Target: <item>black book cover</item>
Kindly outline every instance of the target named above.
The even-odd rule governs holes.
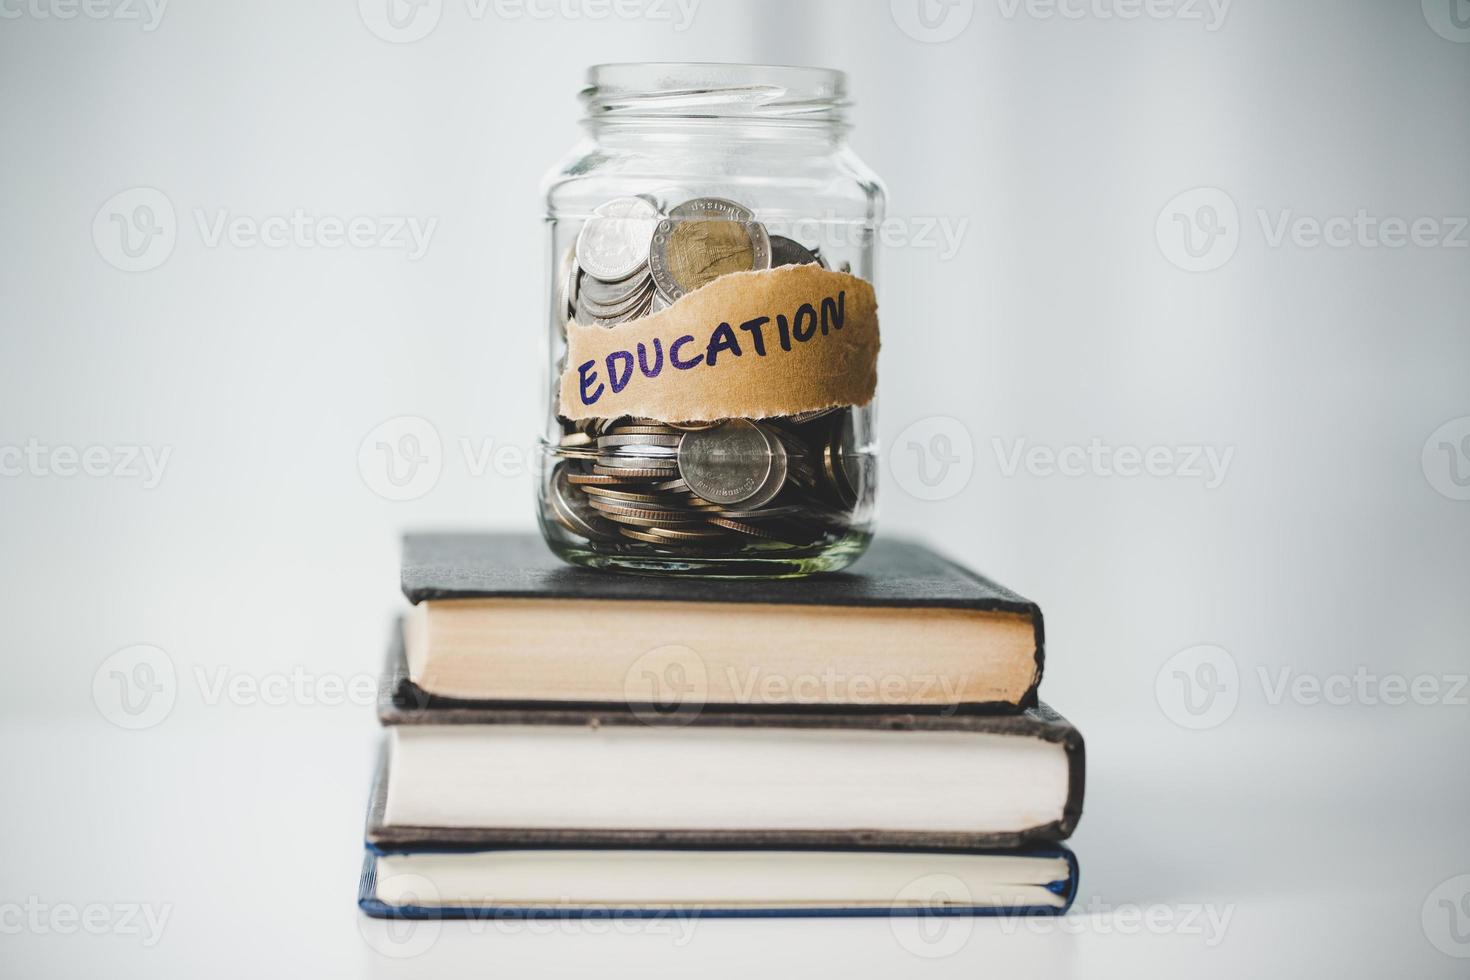
[[[1061,819],[1017,834],[854,831],[702,831],[503,828],[489,829],[386,826],[383,821],[387,787],[387,751],[383,753],[369,809],[366,838],[370,846],[389,850],[446,847],[574,846],[687,847],[839,847],[893,849],[941,847],[1004,848],[1064,840],[1072,833],[1081,815],[1085,781],[1085,747],[1080,731],[1047,705],[1039,703],[1017,714],[905,713],[863,711],[723,710],[679,714],[676,726],[698,726],[801,728],[844,728],[897,731],[958,731],[1038,738],[1063,745],[1069,766],[1067,797]],[[623,706],[546,708],[490,705],[427,699],[411,704],[396,696],[405,681],[399,651],[396,669],[392,660],[380,690],[379,721],[384,725],[549,725],[620,726],[658,724],[658,717]]]
[[[465,532],[408,534],[404,537],[401,579],[403,592],[410,602],[474,598],[640,600],[710,603],[756,603],[794,605],[953,609],[1021,614],[1032,621],[1035,639],[1035,681],[1020,703],[1021,708],[1034,705],[1044,663],[1044,626],[1040,606],[989,579],[964,568],[914,541],[879,538],[849,570],[794,580],[758,580],[631,576],[571,567],[553,555],[537,534]],[[435,699],[405,680],[401,692],[408,703],[429,703]]]

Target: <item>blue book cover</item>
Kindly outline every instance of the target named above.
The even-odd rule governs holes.
[[[1070,907],[1079,885],[1075,854],[1061,844],[1012,850],[951,849],[883,851],[869,849],[815,848],[800,850],[746,849],[532,847],[489,849],[453,847],[385,850],[368,845],[359,886],[359,907],[375,918],[434,919],[623,918],[697,917],[980,916],[1061,915]]]

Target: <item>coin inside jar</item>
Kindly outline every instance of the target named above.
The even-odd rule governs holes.
[[[595,510],[589,506],[588,498],[569,483],[567,464],[558,465],[551,479],[549,498],[552,513],[557,521],[573,533],[590,540],[611,540],[617,536],[615,526],[598,516]]]
[[[732,419],[714,428],[685,433],[678,446],[677,457],[678,474],[694,494],[713,503],[758,506],[778,493],[786,473],[785,451],[777,440],[767,435],[761,426],[745,419]],[[773,479],[779,473],[779,482]]]
[[[700,198],[678,205],[655,228],[648,259],[650,271],[659,296],[670,303],[726,274],[770,268],[771,262],[771,240],[763,225],[743,206],[718,198]]]
[[[771,263],[772,268],[789,265],[820,264],[818,257],[795,240],[781,235],[770,235]]]
[[[579,232],[577,243],[577,261],[587,273],[606,282],[618,282],[633,276],[648,262],[651,237],[661,215],[651,202],[641,197],[624,197],[609,201],[597,207]]]

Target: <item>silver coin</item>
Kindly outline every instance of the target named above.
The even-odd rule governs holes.
[[[644,442],[634,444],[599,446],[598,451],[608,458],[624,458],[629,457],[674,459],[677,455],[677,445],[662,445]]]
[[[678,435],[678,430],[671,426],[661,423],[644,420],[634,420],[627,423],[621,423],[608,428],[606,435]]]
[[[585,285],[586,282],[596,280],[584,280],[584,287],[580,290],[577,302],[577,311],[594,318],[611,319],[627,316],[639,308],[646,308],[655,292],[651,278],[645,288],[640,288],[609,303],[599,302]]]
[[[597,442],[598,448],[631,447],[666,447],[677,448],[681,437],[678,433],[673,434],[616,434],[600,437]]]
[[[822,475],[826,484],[841,507],[848,510],[855,506],[865,481],[864,458],[858,450],[852,412],[845,412],[834,423],[822,452]]]
[[[622,456],[609,453],[601,453],[596,461],[598,467],[611,470],[624,470],[669,471],[670,479],[675,475],[677,468],[677,457],[668,457],[656,458],[644,456]]]
[[[728,199],[711,197],[703,197],[689,200],[669,210],[669,216],[675,218],[716,218],[733,221],[746,222],[754,220],[754,213],[746,207]]]
[[[677,456],[679,475],[696,495],[714,503],[730,505],[746,503],[766,493],[780,457],[783,481],[785,450],[757,424],[744,419],[732,419],[714,428],[685,433],[679,444]]]
[[[773,463],[771,473],[762,487],[753,497],[742,503],[742,507],[751,508],[763,507],[779,495],[787,482],[790,471],[790,456],[780,441],[773,441]]]
[[[661,500],[652,502],[636,501],[596,495],[588,495],[587,503],[602,513],[640,513],[678,522],[697,522],[704,519],[703,514],[692,510],[679,504]]]
[[[624,311],[608,316],[602,316],[586,308],[584,304],[579,302],[576,319],[579,323],[599,326],[605,328],[611,328],[627,322],[641,318],[647,314],[654,294],[651,292],[646,295],[635,305]]]
[[[721,507],[717,512],[719,516],[729,519],[746,520],[757,519],[771,519],[796,515],[806,512],[806,508],[798,505],[788,505],[772,507],[748,508],[743,506],[739,508],[727,507]]]
[[[771,268],[790,265],[820,264],[819,256],[791,238],[779,235],[770,235]]]
[[[649,249],[653,231],[661,217],[657,208],[646,199],[639,197],[624,197],[609,201],[596,208],[579,233],[577,244],[577,259],[582,269],[599,279],[606,281],[621,281],[633,275],[648,261]]]
[[[607,283],[594,277],[588,276],[584,278],[578,289],[578,298],[591,308],[601,307],[616,308],[627,305],[631,300],[645,292],[653,289],[653,282],[645,267],[621,283]]]
[[[588,498],[568,482],[569,471],[565,464],[559,464],[552,476],[548,498],[553,515],[559,523],[573,533],[593,541],[608,541],[617,538],[616,527],[607,521],[588,505]]]

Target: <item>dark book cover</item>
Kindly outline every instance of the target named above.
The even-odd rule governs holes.
[[[370,846],[399,850],[448,846],[489,848],[515,846],[700,847],[792,848],[827,847],[895,850],[938,847],[1005,848],[1065,840],[1074,831],[1082,811],[1085,782],[1085,747],[1080,731],[1044,703],[1011,715],[780,711],[709,711],[680,717],[677,725],[746,728],[860,729],[874,731],[956,731],[1041,739],[1062,745],[1068,764],[1067,796],[1060,819],[1015,833],[848,830],[717,830],[516,828],[454,828],[387,825],[384,821],[387,795],[388,754],[384,750],[370,801],[365,837]],[[627,726],[658,724],[657,720],[626,709],[553,708],[549,709],[466,706],[401,707],[393,702],[386,683],[379,718],[386,725],[536,725]]]
[[[1035,642],[1035,679],[1018,706],[1034,706],[1044,663],[1044,630],[1042,612],[1037,604],[913,541],[879,538],[850,570],[795,580],[734,580],[620,575],[569,566],[553,555],[539,537],[528,533],[411,533],[404,538],[401,578],[403,592],[411,603],[454,599],[641,600],[721,604],[748,603],[791,605],[884,607],[904,609],[952,609],[1019,614],[1031,621]],[[415,687],[405,676],[398,692],[405,703],[432,703],[434,697]],[[969,710],[1015,710],[1016,704],[966,705]]]
[[[359,880],[358,906],[369,917],[393,919],[463,919],[630,918],[661,919],[675,916],[686,919],[727,918],[978,916],[1053,916],[1065,914],[1077,895],[1079,872],[1075,854],[1062,844],[1008,851],[974,848],[927,848],[930,852],[963,855],[1027,856],[1064,859],[1066,874],[1045,887],[1063,901],[1059,906],[997,906],[993,905],[808,907],[784,905],[765,907],[716,906],[696,908],[652,907],[648,908],[553,906],[512,906],[506,905],[460,906],[392,905],[377,898],[377,856],[384,851],[368,847]],[[478,852],[486,848],[437,848],[423,850]],[[852,850],[837,845],[816,849],[834,851]],[[407,849],[394,849],[398,853],[407,853]],[[732,850],[750,850],[746,848],[725,848]]]

